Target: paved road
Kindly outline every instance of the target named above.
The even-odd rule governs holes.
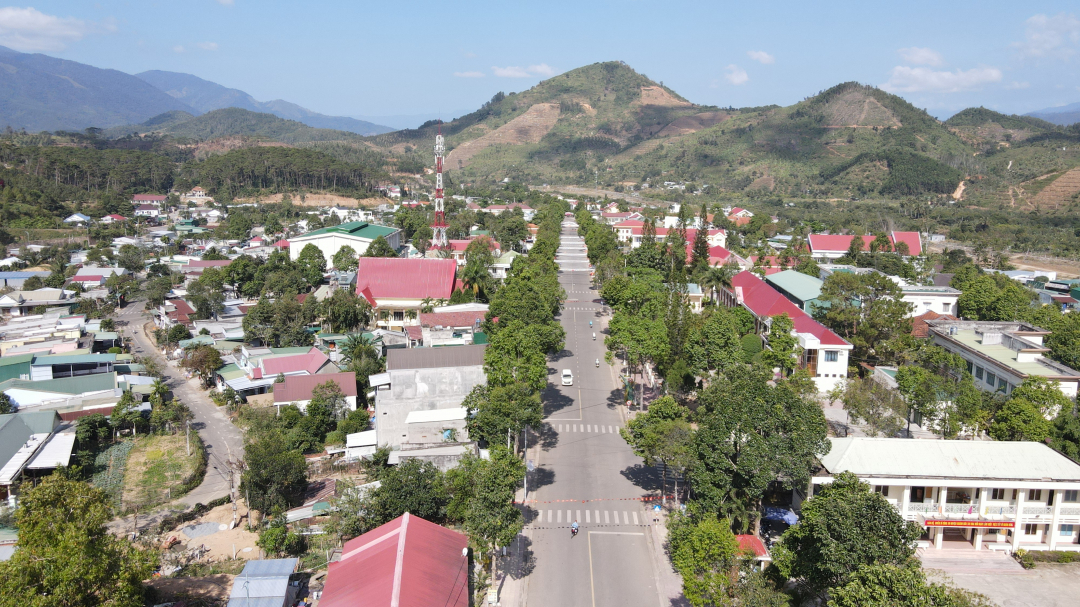
[[[536,470],[530,474],[524,539],[519,549],[531,553],[520,604],[540,606],[651,606],[671,604],[661,596],[650,503],[640,498],[659,495],[659,480],[654,470],[645,468],[617,432],[625,424],[616,372],[604,362],[603,321],[597,292],[593,289],[583,242],[571,221],[563,225],[562,241],[557,260],[563,271],[559,277],[568,297],[559,319],[567,333],[566,350],[549,363],[549,388],[544,395],[546,422],[539,435],[539,448],[528,450]],[[561,369],[570,369],[574,376],[573,386],[560,386]],[[570,522],[577,520],[582,530],[576,538],[570,538]]]
[[[178,368],[169,362],[153,347],[152,342],[145,334],[143,326],[147,319],[144,313],[144,301],[134,301],[127,304],[117,315],[117,320],[126,336],[134,338],[133,353],[139,356],[150,356],[156,358],[164,373],[164,379],[177,399],[188,405],[193,415],[192,428],[197,430],[207,450],[208,458],[207,472],[203,482],[177,502],[187,505],[209,502],[229,494],[229,461],[239,462],[243,457],[243,435],[227,416],[222,408],[215,405],[200,386],[198,379],[188,380]],[[235,481],[238,487],[240,478],[236,477]]]

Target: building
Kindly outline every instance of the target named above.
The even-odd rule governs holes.
[[[1077,538],[1080,527],[1080,465],[1042,443],[1022,441],[918,440],[899,438],[830,438],[832,450],[820,460],[821,468],[812,476],[810,494],[841,472],[852,472],[884,497],[908,520],[918,522],[926,531],[922,544],[940,549],[944,546],[1002,550],[1080,550]]]
[[[227,607],[289,607],[296,602],[299,585],[290,584],[291,577],[298,567],[299,559],[295,558],[285,559],[253,560],[247,561],[241,573],[233,580],[231,592]]]
[[[632,248],[639,247],[644,237],[645,222],[640,220],[628,220],[613,225],[617,240],[627,244]],[[707,232],[707,242],[710,247],[726,247],[727,230],[711,228]],[[655,227],[656,242],[665,242],[669,235],[674,232],[674,228]],[[693,228],[686,228],[686,241],[688,245],[692,245],[696,238],[698,229]]]
[[[9,507],[15,505],[15,487],[25,477],[39,476],[50,473],[55,469],[69,464],[75,441],[75,428],[64,424],[56,411],[37,411],[0,415],[0,498],[7,499]]]
[[[158,206],[151,204],[141,204],[135,207],[134,214],[137,217],[141,217],[153,219],[160,216],[161,212]]]
[[[812,314],[821,294],[822,280],[794,270],[786,270],[766,276],[765,281],[803,311]]]
[[[31,291],[15,291],[0,296],[0,309],[6,314],[12,316],[23,316],[32,314],[34,310],[40,307],[58,307],[62,306],[70,308],[77,298],[77,292],[56,288],[44,288]]]
[[[359,605],[390,605],[402,607],[466,607],[471,604],[469,585],[470,562],[467,536],[406,513],[400,517],[347,542],[343,545],[340,561],[329,563],[326,583],[319,603],[320,607],[351,607]]]
[[[384,237],[392,248],[396,250],[401,246],[401,233],[399,229],[376,225],[366,222],[354,221],[313,231],[288,240],[291,259],[295,261],[307,244],[313,244],[321,251],[328,262],[344,246],[348,245],[359,255],[363,255],[367,250],[369,245],[379,236]]]
[[[127,218],[122,216],[118,214],[109,214],[101,218],[100,223],[105,224],[109,224],[127,221]]]
[[[9,271],[7,272],[0,272],[0,288],[4,288],[9,287],[17,289],[21,289],[28,278],[35,276],[45,280],[52,272],[30,271]]]
[[[160,208],[164,206],[167,200],[167,195],[149,194],[135,194],[130,201],[133,206],[137,208],[142,205],[151,205],[156,208]]]
[[[355,373],[348,372],[307,375],[300,375],[286,376],[284,383],[274,384],[273,392],[274,396],[274,405],[279,408],[290,404],[298,406],[301,410],[306,412],[306,406],[311,401],[314,389],[318,386],[330,382],[335,383],[339,388],[345,397],[346,405],[349,411],[354,411],[357,406],[357,397],[358,393]]]
[[[819,260],[833,260],[846,255],[854,238],[861,238],[863,242],[863,251],[869,251],[870,245],[875,239],[876,235],[864,235],[860,236],[846,235],[811,234],[807,237],[812,258]],[[921,238],[919,232],[902,232],[892,231],[886,235],[894,251],[901,242],[907,249],[907,256],[918,256],[922,254]]]
[[[515,209],[519,209],[522,211],[524,219],[527,221],[531,221],[534,216],[536,211],[525,203],[511,203],[509,204],[496,204],[490,205],[483,210],[495,215],[499,215],[506,211],[511,211]]]
[[[1033,325],[1018,321],[1006,322],[951,320],[927,320],[930,336],[934,344],[960,356],[964,359],[977,387],[989,391],[998,391],[1009,394],[1028,377],[1039,376],[1056,381],[1062,393],[1071,398],[1076,398],[1080,379],[1080,372],[1046,357],[1049,350],[1042,343],[1049,332]]]
[[[422,335],[422,346],[427,347],[458,345],[472,345],[477,334],[487,314],[487,309],[470,311],[420,313],[419,318]]]
[[[916,317],[932,311],[943,315],[954,315],[958,313],[957,303],[961,292],[951,287],[945,286],[934,286],[902,285],[901,289],[903,293],[902,300],[913,305],[908,317]]]
[[[330,361],[329,357],[318,349],[313,347],[261,348],[250,347],[245,345],[241,349],[236,362],[225,365],[217,371],[219,388],[223,390],[225,385],[244,396],[267,393],[275,386],[278,378],[283,376],[286,380],[291,376],[323,376],[341,374],[340,369]],[[337,380],[330,378],[316,382],[316,384]],[[299,383],[296,392],[303,393]]]
[[[79,225],[84,225],[88,224],[91,220],[91,218],[81,213],[74,213],[63,220],[64,223]]]
[[[449,300],[455,288],[457,263],[451,259],[431,259],[373,258],[361,257],[358,264],[356,291],[357,295],[365,298],[376,311],[376,324],[379,328],[403,330],[408,316],[415,317],[426,301]]]
[[[110,410],[120,399],[123,391],[119,386],[117,374],[111,372],[49,380],[31,380],[21,376],[0,382],[0,391],[7,395],[19,409],[56,410],[62,413],[70,411],[80,411],[85,409]]]
[[[449,348],[428,348],[394,349],[387,352],[387,372],[369,377],[370,386],[375,390],[375,426],[379,445],[398,450],[466,441],[465,408],[461,404],[475,386],[485,383],[484,359],[485,345],[468,345]]]
[[[932,311],[928,311],[916,316],[912,318],[912,336],[925,339],[930,337],[930,328],[928,322],[934,320],[959,320],[956,316],[945,314],[940,314]]]
[[[730,307],[742,306],[755,316],[757,330],[767,344],[767,336],[773,317],[786,313],[792,320],[799,347],[803,350],[798,365],[807,371],[820,392],[827,392],[846,379],[849,353],[854,348],[851,344],[815,320],[757,276],[744,270],[732,278],[731,289],[723,289],[719,295],[721,302]]]

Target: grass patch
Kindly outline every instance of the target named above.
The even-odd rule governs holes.
[[[121,497],[123,492],[126,466],[131,450],[135,445],[135,441],[125,440],[114,444],[100,453],[95,457],[93,473],[90,483],[94,486],[106,492],[110,497],[114,510],[118,511],[122,509]]]
[[[141,508],[147,508],[176,499],[197,485],[196,475],[200,480],[205,467],[200,464],[205,458],[201,443],[193,432],[191,455],[187,455],[184,433],[173,435],[151,435],[137,438],[129,456],[124,476],[122,497],[124,507],[131,508],[137,505]]]

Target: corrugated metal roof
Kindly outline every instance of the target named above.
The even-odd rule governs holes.
[[[732,289],[742,289],[744,305],[759,317],[771,317],[786,313],[793,321],[795,331],[799,333],[808,333],[815,336],[822,345],[841,346],[851,346],[845,340],[811,317],[753,273],[744,271],[732,278]]]
[[[295,558],[285,558],[283,559],[271,559],[249,560],[240,574],[236,578],[238,581],[243,578],[274,577],[284,576],[286,578],[295,571],[299,560]]]
[[[286,376],[284,384],[275,384],[274,391],[274,402],[292,402],[310,400],[316,387],[327,382],[333,382],[339,386],[345,396],[357,396],[356,377],[354,372],[344,372],[342,373],[331,373],[315,375],[293,376]]]
[[[780,289],[789,293],[801,301],[805,302],[819,298],[823,281],[819,279],[794,270],[785,270],[765,277],[766,282]]]
[[[77,434],[73,432],[61,432],[53,435],[38,452],[28,465],[26,469],[53,469],[68,465],[70,460]]]
[[[446,421],[464,420],[467,416],[468,410],[464,407],[453,407],[444,409],[424,410],[412,411],[407,414],[406,423],[428,423]]]
[[[52,365],[77,364],[108,363],[115,363],[117,356],[116,354],[101,353],[97,354],[71,355],[66,354],[36,356],[32,364],[33,366]]]
[[[351,236],[373,240],[379,236],[388,236],[400,230],[393,228],[371,224],[367,222],[355,221],[343,223],[337,226],[333,226],[320,229],[290,239],[293,241],[326,234],[338,234]]]
[[[110,390],[116,388],[116,372],[111,372],[56,379],[35,381],[16,379],[7,380],[0,383],[0,391],[5,391],[12,388],[45,392],[52,392],[68,394],[79,394],[98,391]]]
[[[860,476],[976,479],[983,480],[1031,480],[1080,481],[1080,465],[1042,443],[1021,441],[918,440],[894,438],[849,437],[845,438],[831,438],[832,448],[820,461],[827,471],[832,474],[848,471]]]
[[[421,348],[395,349],[387,351],[387,363],[386,367],[388,371],[408,369],[479,366],[484,365],[484,353],[487,345],[467,345],[442,348]]]
[[[449,299],[452,294],[456,275],[457,263],[451,259],[425,259],[373,258],[361,257],[359,261],[356,293],[363,296],[366,289],[374,299],[423,299],[429,297],[433,299]]]

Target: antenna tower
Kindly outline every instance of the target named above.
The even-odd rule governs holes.
[[[435,158],[436,190],[435,188],[434,209],[435,213],[432,228],[433,235],[432,242],[432,248],[440,248],[448,246],[447,233],[447,225],[445,219],[443,178],[444,142],[440,127],[434,147]]]

